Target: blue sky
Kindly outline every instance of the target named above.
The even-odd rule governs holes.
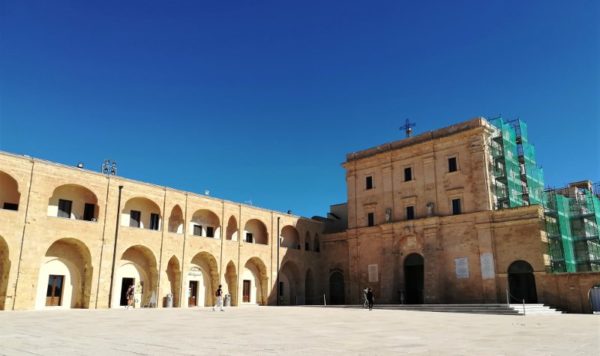
[[[331,204],[345,201],[345,173],[341,166],[347,153],[404,137],[399,128],[407,117],[417,123],[416,134],[479,116],[525,119],[548,185],[559,186],[574,180],[589,179],[599,182],[600,81],[600,2],[596,1],[305,1],[136,1],[2,1],[0,9],[0,150],[71,164],[83,161],[88,169],[98,169],[105,158],[117,160],[121,176],[201,193],[208,188],[213,196],[308,216],[325,214]]]

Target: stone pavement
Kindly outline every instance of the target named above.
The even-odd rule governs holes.
[[[214,312],[210,308],[192,309],[84,310],[56,310],[13,312],[0,312],[0,355],[262,355],[281,354],[304,355],[525,355],[598,355],[600,350],[600,316],[588,315],[515,316],[442,313],[386,310],[373,310],[309,307],[240,307]]]

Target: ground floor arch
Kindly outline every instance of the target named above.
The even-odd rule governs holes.
[[[9,251],[8,246],[5,240],[0,235],[0,310],[4,310],[6,307],[6,298],[8,287],[8,281],[11,264],[9,256]]]
[[[343,273],[340,271],[335,271],[330,274],[329,281],[329,292],[330,296],[329,301],[330,304],[335,305],[345,304],[345,285]]]
[[[508,267],[508,281],[510,296],[510,301],[519,303],[525,301],[525,303],[537,303],[537,294],[534,275],[532,266],[526,261],[518,260],[520,261],[515,261]]]
[[[238,290],[237,286],[238,280],[237,270],[233,261],[229,261],[226,267],[225,278],[226,283],[227,287],[227,292],[231,298],[231,306],[238,306]]]
[[[252,257],[245,263],[241,278],[242,304],[253,304],[266,305],[268,297],[267,289],[268,285],[268,277],[266,267],[263,261],[257,257]]]
[[[424,301],[423,297],[424,283],[424,257],[417,253],[412,253],[407,256],[404,261],[404,287],[405,285],[404,294],[404,303],[409,304],[422,304]]]
[[[49,247],[42,259],[39,272],[35,304],[35,309],[56,308],[89,308],[92,282],[92,268],[90,252],[86,245],[77,239],[65,238],[56,241]]]
[[[201,307],[214,305],[214,294],[218,287],[219,281],[217,262],[214,256],[207,252],[199,252],[192,259],[188,270],[185,275],[185,284],[186,294],[184,298],[184,306],[189,307]]]
[[[286,261],[280,269],[279,287],[280,305],[295,305],[304,304],[304,297],[301,286],[302,282],[297,265],[291,261]]]
[[[111,302],[111,307],[116,308],[127,306],[127,290],[132,283],[135,287],[134,299],[136,308],[146,306],[151,307],[155,307],[157,302],[156,287],[157,289],[158,273],[156,259],[152,251],[145,247],[140,245],[136,245],[128,248],[121,256],[115,267],[115,277],[113,283],[113,290]]]
[[[308,269],[306,273],[305,280],[305,304],[310,305],[317,304],[317,299],[316,294],[315,283],[313,273],[311,269]]]
[[[171,294],[173,299],[173,307],[179,307],[180,305],[181,275],[181,269],[179,261],[176,256],[172,256],[168,262],[166,271],[168,280],[167,293]]]

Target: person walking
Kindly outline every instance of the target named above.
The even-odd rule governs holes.
[[[369,289],[370,288],[366,287],[365,288],[363,291],[363,297],[364,301],[363,302],[363,308],[367,308],[368,307],[368,303],[367,294]]]
[[[371,288],[368,288],[367,297],[369,310],[371,311],[373,307],[374,301],[374,296]]]
[[[215,311],[217,306],[220,307],[220,311],[224,311],[223,306],[223,296],[222,285],[219,285],[219,286],[216,292],[215,293],[216,299],[216,303],[213,307],[213,311]]]
[[[134,303],[135,285],[132,283],[129,287],[126,293],[127,303],[126,309],[128,309],[135,306]]]

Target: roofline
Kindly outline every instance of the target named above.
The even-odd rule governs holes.
[[[419,135],[391,142],[363,150],[350,153],[347,154],[345,163],[355,161],[382,153],[403,148],[432,140],[457,134],[458,133],[481,127],[487,127],[492,128],[493,126],[485,117],[477,117],[470,120],[442,128],[420,134]]]
[[[197,193],[160,185],[136,180],[117,175],[117,176],[106,175],[102,173],[96,172],[88,169],[71,166],[61,163],[51,161],[30,156],[25,154],[21,155],[1,150],[0,149],[0,154],[6,156],[19,159],[27,160],[33,162],[37,162],[59,167],[82,173],[105,177],[109,179],[113,177],[120,180],[137,184],[145,185],[160,189],[167,189],[176,192],[190,195],[223,203],[227,203],[274,213],[285,216],[301,219],[312,220],[311,218],[306,217],[279,211],[233,201],[214,197]]]

